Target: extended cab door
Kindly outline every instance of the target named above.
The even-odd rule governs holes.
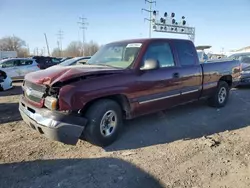
[[[171,45],[168,41],[161,40],[157,41],[157,40],[150,43],[147,48],[141,61],[142,61],[141,65],[142,67],[146,59],[153,59],[158,61],[160,65],[160,68],[155,70],[141,71],[141,74],[137,78],[137,83],[138,81],[137,87],[138,91],[135,97],[138,103],[136,110],[136,115],[140,115],[149,113],[154,112],[168,108],[179,104],[179,99],[182,87],[181,78],[176,74],[180,68],[178,67],[173,55],[173,51]]]
[[[180,102],[183,103],[190,102],[198,99],[200,96],[202,88],[202,69],[198,59],[197,53],[193,43],[191,41],[183,40],[174,40],[173,45],[174,43],[176,57],[180,68],[178,71],[178,75],[181,79],[180,83],[181,85],[181,93]]]

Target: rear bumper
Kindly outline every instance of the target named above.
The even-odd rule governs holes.
[[[35,108],[24,101],[23,96],[22,96],[20,100],[19,106],[19,110],[22,117],[29,127],[37,131],[41,134],[50,139],[61,142],[67,144],[75,145],[77,142],[82,133],[87,122],[87,119],[81,117],[54,112],[47,109],[41,108],[42,109]]]

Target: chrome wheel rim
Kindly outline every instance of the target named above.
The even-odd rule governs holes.
[[[117,124],[117,114],[112,110],[107,111],[104,115],[103,115],[100,126],[100,130],[101,134],[105,137],[109,136],[113,134],[116,128]]]
[[[218,95],[218,100],[220,104],[224,103],[224,102],[226,99],[227,95],[227,91],[225,87],[221,87],[223,88],[220,88]]]

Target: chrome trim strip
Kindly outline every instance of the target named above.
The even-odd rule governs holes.
[[[182,94],[186,94],[193,93],[199,91],[199,89],[195,89],[197,90],[193,90],[180,93]]]
[[[163,97],[153,99],[140,102],[138,103],[140,104],[149,103],[147,102],[152,102],[164,99],[175,97],[180,95],[182,94],[173,94],[175,95],[171,95]]]

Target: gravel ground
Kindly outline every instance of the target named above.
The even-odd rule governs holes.
[[[244,88],[232,90],[229,102],[225,108],[219,109],[210,108],[203,102],[191,104],[126,122],[126,128],[121,138],[111,146],[104,149],[80,140],[76,146],[71,146],[51,141],[45,138],[27,127],[21,119],[18,110],[18,99],[21,92],[20,83],[15,83],[15,87],[11,90],[0,93],[0,188],[6,188],[16,187],[49,188],[59,187],[109,188],[123,187],[132,188],[156,188],[160,187],[175,188],[209,188],[250,188],[250,126],[250,88]]]

